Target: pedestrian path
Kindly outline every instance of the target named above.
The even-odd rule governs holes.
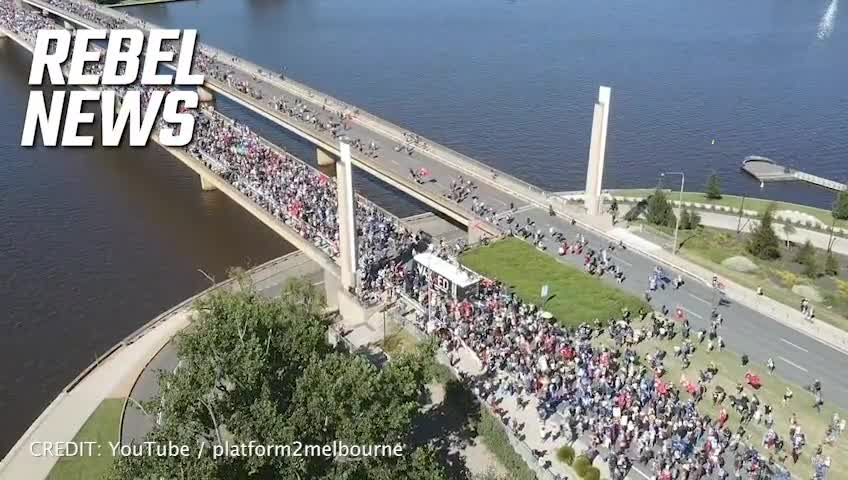
[[[189,312],[181,312],[154,327],[146,334],[133,343],[119,349],[68,392],[61,393],[24,434],[0,464],[0,480],[45,479],[58,460],[57,456],[34,456],[30,451],[30,446],[37,442],[71,441],[100,403],[107,398],[125,398],[133,381],[137,377],[152,356],[181,329],[189,323]]]

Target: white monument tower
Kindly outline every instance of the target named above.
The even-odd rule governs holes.
[[[602,201],[601,196],[605,157],[605,153],[611,93],[610,87],[602,86],[599,89],[598,101],[595,103],[589,153],[589,158],[586,179],[585,195],[584,197],[587,213],[591,215],[600,215]]]
[[[355,285],[356,277],[356,247],[353,185],[352,184],[352,161],[349,143],[339,142],[340,159],[336,163],[337,196],[338,206],[338,223],[340,231],[339,240],[339,257],[342,287],[346,290]]]

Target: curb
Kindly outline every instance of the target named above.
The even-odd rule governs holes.
[[[807,329],[805,324],[798,325],[795,321],[785,318],[778,318],[781,316],[763,312],[750,304],[747,298],[731,290],[726,292],[727,296],[742,305],[769,318],[811,338],[831,347],[844,354],[848,355],[848,346],[838,344],[832,341],[827,337],[817,332],[811,332]],[[678,266],[667,259],[657,256],[650,252],[635,247],[627,246],[639,253],[677,270],[690,277],[706,285],[711,285],[711,282],[683,267]],[[767,297],[763,297],[770,301],[775,302],[777,301]],[[737,287],[743,290],[747,288],[741,285]],[[815,327],[815,323],[808,324]],[[608,239],[613,237],[607,235]],[[786,306],[781,303],[780,306]]]

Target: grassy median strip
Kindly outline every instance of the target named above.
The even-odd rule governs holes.
[[[620,316],[622,308],[628,308],[635,313],[641,308],[649,309],[647,305],[635,296],[623,292],[576,268],[559,262],[553,257],[539,251],[520,239],[505,239],[463,254],[461,260],[464,265],[479,273],[507,284],[526,302],[541,304],[540,292],[543,285],[548,283],[550,299],[543,308],[552,313],[562,326],[572,327],[598,319],[605,322],[611,318]]]
[[[708,199],[705,193],[699,192],[684,192],[682,201],[686,202],[727,207],[733,208],[734,212],[717,212],[733,215],[738,214],[738,210],[742,207],[746,210],[755,211],[760,214],[766,210],[770,204],[775,204],[777,211],[796,211],[816,218],[826,225],[830,225],[833,219],[829,210],[798,204],[757,198],[743,197],[732,195],[724,195],[719,199]],[[632,197],[645,198],[653,193],[655,189],[632,189],[628,190],[612,190],[611,194],[618,197]],[[677,191],[666,189],[669,201],[678,202],[679,196]],[[848,228],[848,222],[838,220],[835,227]]]
[[[747,234],[736,235],[735,232],[709,227],[702,227],[694,231],[682,232],[680,255],[714,272],[722,277],[730,279],[752,290],[762,287],[766,296],[796,309],[804,296],[791,290],[797,285],[804,285],[812,287],[822,296],[822,301],[813,300],[816,305],[816,317],[841,329],[848,330],[848,276],[845,257],[837,255],[841,271],[835,276],[824,275],[811,278],[803,275],[803,266],[794,261],[798,250],[797,246],[789,247],[781,246],[782,257],[775,260],[760,260],[745,250]],[[757,269],[748,273],[733,270],[724,265],[725,260],[738,256],[744,256],[757,265]],[[673,236],[673,229],[643,223],[644,232],[668,242]],[[816,258],[819,265],[823,265],[826,252],[816,249]]]
[[[87,455],[71,457],[61,457],[48,475],[48,480],[99,480],[105,477],[111,467],[112,459],[109,442],[119,442],[119,423],[124,400],[116,398],[110,398],[102,401],[74,438],[73,442],[81,442],[85,441],[96,442],[91,456]]]

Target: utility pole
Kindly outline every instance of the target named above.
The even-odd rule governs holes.
[[[672,250],[672,254],[676,254],[678,249],[678,235],[680,223],[680,218],[683,211],[683,197],[685,181],[685,176],[684,172],[661,172],[659,176],[663,177],[667,175],[681,175],[681,183],[679,195],[678,210],[676,217],[676,221],[674,233],[674,242]]]

